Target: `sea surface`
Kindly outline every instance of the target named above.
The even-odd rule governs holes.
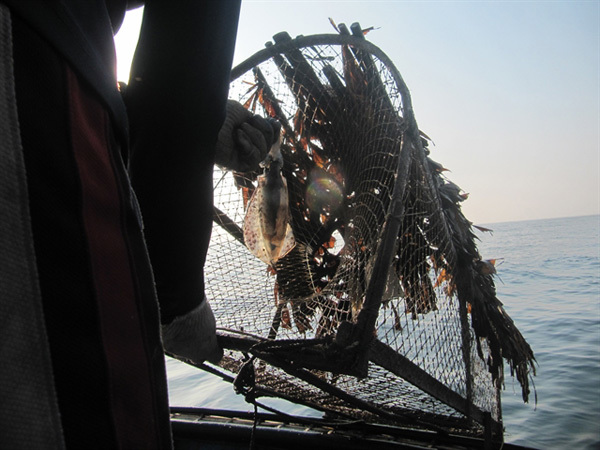
[[[523,404],[519,385],[510,375],[509,368],[505,369],[505,388],[502,394],[502,405],[505,430],[505,441],[539,449],[600,449],[600,216],[580,217],[488,224],[494,233],[479,233],[479,250],[484,259],[497,258],[498,276],[496,282],[499,299],[533,349],[538,364],[537,375],[532,379],[536,389],[528,404]],[[231,385],[217,377],[169,358],[167,364],[171,405],[252,411],[252,406],[234,393]],[[306,408],[281,401],[270,404],[292,414],[318,416],[319,414]]]

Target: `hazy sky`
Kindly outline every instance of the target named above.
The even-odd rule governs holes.
[[[543,218],[596,214],[600,213],[600,1],[593,1],[261,1],[243,0],[234,65],[261,49],[278,31],[287,31],[292,36],[334,32],[327,18],[348,24],[358,22],[364,27],[378,27],[366,37],[390,56],[410,89],[418,126],[433,139],[432,157],[451,170],[447,177],[471,195],[462,205],[466,216],[476,224]],[[117,39],[120,79],[127,80],[128,66],[136,42],[141,10],[130,12]]]

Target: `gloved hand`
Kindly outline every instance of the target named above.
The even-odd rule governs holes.
[[[255,171],[259,166],[259,162],[263,161],[271,147],[279,137],[272,124],[277,122],[273,119],[266,119],[258,115],[254,115],[239,103],[233,100],[227,100],[226,117],[219,134],[216,149],[216,163],[224,168],[241,172]]]
[[[170,323],[162,326],[163,346],[166,352],[183,361],[188,360],[199,366],[206,360],[212,363],[217,364],[221,359],[223,355],[223,351],[218,344],[216,336],[216,324],[214,315],[207,299],[205,297],[201,304],[190,312],[183,316],[177,317]]]

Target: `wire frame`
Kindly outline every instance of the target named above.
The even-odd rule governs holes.
[[[265,48],[233,70],[230,96],[258,115],[277,118],[282,124],[283,173],[288,183],[291,224],[297,246],[270,267],[251,254],[245,245],[242,230],[249,200],[257,187],[257,173],[238,173],[214,170],[215,225],[205,270],[207,288],[217,320],[221,341],[227,349],[221,368],[239,374],[249,354],[254,356],[255,393],[289,399],[342,417],[444,429],[467,434],[482,434],[485,426],[501,436],[501,415],[498,382],[490,373],[485,362],[490,350],[478,343],[469,322],[469,305],[458,298],[453,272],[457,257],[447,216],[442,211],[439,189],[443,182],[428,156],[427,139],[418,131],[408,90],[396,68],[383,52],[359,35],[313,35],[292,40],[283,32]]]

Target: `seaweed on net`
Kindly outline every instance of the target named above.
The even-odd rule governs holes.
[[[524,401],[528,400],[530,375],[535,373],[533,352],[496,297],[493,276],[477,251],[472,225],[462,214],[460,204],[467,196],[443,175],[444,168],[429,157],[428,138],[416,126],[407,87],[385,54],[365,40],[358,23],[349,31],[340,23],[337,34],[292,38],[280,32],[268,46],[233,70],[230,95],[255,112],[278,119],[282,126],[283,173],[289,190],[290,222],[297,246],[269,267],[252,256],[244,246],[241,228],[259,173],[215,173],[215,228],[205,270],[223,345],[230,350],[222,364],[235,372],[245,352],[262,360],[256,383],[297,402],[305,402],[316,386],[323,393],[317,402],[320,409],[363,417],[365,410],[383,420],[405,422],[408,416],[456,428],[457,416],[465,431],[485,423],[488,413],[501,431],[498,389],[503,379],[503,358],[522,385]],[[276,382],[292,375],[303,383]],[[473,355],[488,367],[484,374]]]

